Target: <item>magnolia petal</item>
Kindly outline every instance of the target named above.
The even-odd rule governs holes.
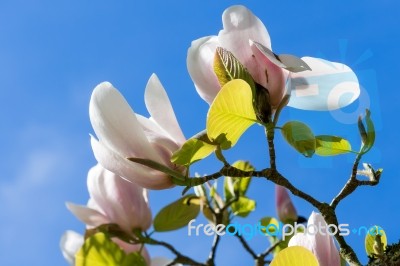
[[[120,176],[145,188],[158,190],[159,189],[163,189],[170,188],[173,184],[171,179],[167,175],[163,173],[130,161],[116,153],[98,141],[93,137],[91,137],[91,143],[94,154],[96,159],[103,167],[112,172]]]
[[[291,200],[289,193],[288,193],[286,188],[278,185],[277,186],[276,184],[275,189],[276,207],[279,219],[285,223],[290,221],[292,222],[297,220],[298,216],[297,217],[297,212]]]
[[[187,65],[188,71],[192,79],[195,84],[196,89],[202,99],[204,99],[207,103],[211,104],[213,100],[221,88],[218,80],[213,70],[213,66],[215,53],[216,49],[219,45],[218,38],[215,36],[208,36],[192,41],[191,46],[188,50],[187,59]]]
[[[314,253],[314,248],[313,244],[308,237],[308,236],[303,233],[299,232],[301,233],[297,233],[293,236],[291,238],[289,241],[288,246],[301,246],[306,248],[312,252]]]
[[[184,137],[176,118],[175,114],[168,96],[164,88],[156,75],[152,74],[147,84],[145,91],[145,102],[147,109],[154,120],[159,125],[168,133],[170,138],[174,140],[182,146],[185,141],[185,137]]]
[[[269,34],[266,28],[259,18],[254,15],[250,10],[243,6],[233,6],[225,10],[222,16],[223,28],[218,35],[218,39],[222,47],[233,53],[233,54],[248,70],[256,82],[264,86],[266,85],[265,67],[253,57],[253,52],[249,44],[249,40],[253,40],[271,49],[271,42]]]
[[[314,253],[318,259],[320,265],[325,266],[340,266],[340,256],[338,251],[333,240],[333,237],[328,234],[324,232],[324,234],[318,232],[317,234],[310,235],[309,239],[311,242],[313,247]],[[322,215],[318,213],[313,212],[309,218],[307,226],[309,227],[320,228],[318,229],[325,228],[322,230],[327,230],[327,225]]]
[[[353,71],[346,65],[317,58],[307,57],[303,57],[302,60],[313,70],[296,73],[292,73],[289,85],[289,89],[291,90],[291,97],[288,105],[295,108],[307,110],[316,110],[323,111],[339,109],[348,105],[355,101],[359,97],[360,91],[359,83],[357,77]]]
[[[172,153],[179,149],[182,144],[179,145],[169,137],[167,133],[151,118],[149,119],[139,115],[137,115],[137,118],[143,129],[145,133],[147,138],[154,148],[154,143],[156,143],[162,146],[169,151],[170,156],[166,157],[160,156],[165,164],[170,164],[170,161]],[[156,152],[160,155],[158,151]]]
[[[139,124],[133,111],[120,92],[113,87],[111,83],[103,82],[96,87],[92,94],[90,102],[89,111],[91,123],[97,136],[102,143],[126,157],[141,157],[156,160],[160,159],[149,143],[142,129]]]
[[[258,83],[267,88],[270,95],[270,102],[272,107],[276,108],[281,101],[285,92],[285,71],[281,68],[286,67],[278,60],[277,60],[271,50],[264,46],[251,40],[250,39],[249,43],[255,59],[258,63],[258,70],[262,69],[262,71],[258,71],[259,77],[254,77]]]
[[[62,235],[60,242],[60,246],[62,253],[64,257],[71,266],[75,264],[75,255],[83,244],[84,240],[83,236],[73,231],[69,230]]]
[[[151,212],[148,205],[147,198],[143,198],[143,188],[134,183],[128,181],[103,168],[101,165],[97,165],[89,171],[87,183],[90,196],[100,209],[100,212],[105,213],[110,223],[117,223],[121,228],[127,232],[131,232],[132,228],[138,228],[145,230],[149,228],[151,224]]]
[[[87,207],[88,206],[79,205],[68,202],[66,204],[68,210],[70,210],[79,220],[83,222],[87,225],[91,227],[95,227],[99,226],[103,224],[107,224],[109,223],[109,219],[104,215],[98,211]]]

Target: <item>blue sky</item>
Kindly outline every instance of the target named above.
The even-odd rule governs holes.
[[[66,265],[59,250],[59,238],[67,228],[83,232],[84,226],[65,209],[64,201],[83,203],[87,202],[86,177],[87,171],[95,162],[89,143],[89,135],[92,131],[88,116],[88,106],[91,90],[102,81],[110,81],[124,94],[136,112],[147,115],[144,105],[143,94],[146,81],[155,71],[168,92],[186,138],[203,129],[208,105],[198,97],[186,69],[186,53],[191,41],[202,36],[217,34],[221,27],[221,15],[224,9],[233,4],[244,4],[260,17],[269,30],[274,50],[278,53],[290,53],[299,56],[317,56],[349,65],[357,74],[363,89],[362,99],[370,98],[370,106],[377,129],[376,147],[363,160],[384,169],[381,184],[373,188],[363,186],[338,207],[339,221],[354,227],[378,224],[386,230],[390,243],[400,239],[399,221],[400,217],[398,191],[400,187],[398,161],[396,154],[398,146],[398,110],[399,90],[394,82],[398,75],[399,5],[393,1],[303,1],[204,1],[45,1],[0,1],[0,120],[2,125],[0,143],[0,265]],[[353,157],[346,155],[335,158],[301,158],[277,136],[278,167],[292,182],[322,200],[329,201],[340,189],[349,175]],[[358,102],[339,113],[315,113],[287,109],[282,116],[282,121],[293,119],[305,121],[319,134],[337,134],[349,138],[355,147],[359,142],[355,121]],[[258,168],[265,167],[267,152],[261,128],[254,126],[228,155],[229,160],[244,159],[251,160]],[[250,192],[259,203],[257,210],[247,221],[252,223],[264,216],[275,215],[273,186],[263,180],[257,180],[251,185]],[[166,239],[197,259],[205,259],[212,239],[203,238],[195,239],[185,236],[186,230],[176,233],[158,234],[159,238]],[[252,259],[241,250],[237,241],[226,238],[222,242],[217,261],[220,265],[249,265]],[[150,193],[151,205],[154,213],[181,193],[181,188],[168,191],[154,191]],[[210,160],[197,166],[195,170],[201,173],[210,173],[220,168],[217,162]],[[348,239],[364,262],[363,237],[352,236]],[[302,200],[294,199],[298,212],[307,218],[313,209]],[[257,251],[262,251],[267,243],[266,239],[258,237],[252,243]],[[150,255],[169,255],[168,251],[158,248],[151,248]]]

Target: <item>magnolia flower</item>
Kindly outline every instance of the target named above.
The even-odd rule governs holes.
[[[66,231],[61,238],[60,242],[60,246],[62,253],[64,257],[71,266],[75,264],[75,256],[84,243],[84,239],[83,236],[73,231]],[[116,238],[112,238],[112,241],[117,244],[120,248],[124,250],[126,254],[141,251],[141,254],[147,263],[147,265],[150,260],[148,253],[146,249],[140,245],[132,245],[125,242]]]
[[[283,186],[276,185],[275,188],[275,198],[276,208],[278,215],[279,219],[284,223],[297,221],[298,218],[296,210],[294,206],[286,189],[287,188],[281,187]]]
[[[170,177],[163,173],[130,161],[126,158],[133,157],[149,159],[183,172],[182,168],[178,168],[170,162],[171,155],[183,145],[185,139],[177,121],[169,99],[157,76],[153,74],[148,81],[145,92],[145,103],[151,117],[147,118],[135,114],[120,92],[107,82],[100,83],[94,90],[91,97],[89,110],[91,123],[98,139],[90,138],[94,154],[97,160],[102,166],[118,175],[143,187],[151,189],[165,189],[173,185]]]
[[[198,92],[203,99],[210,104],[220,90],[220,86],[213,69],[215,51],[217,47],[222,47],[233,53],[236,58],[244,65],[257,83],[268,89],[272,107],[277,107],[285,93],[290,93],[291,97],[288,105],[296,108],[308,110],[332,110],[348,105],[358,98],[360,91],[357,77],[351,69],[343,64],[330,62],[322,59],[307,57],[301,58],[306,64],[302,65],[303,70],[310,69],[312,70],[294,73],[282,68],[283,64],[278,60],[272,52],[270,37],[266,28],[259,18],[244,6],[232,6],[224,11],[222,16],[223,28],[217,36],[209,36],[193,41],[188,51],[187,60],[188,70]],[[289,61],[294,58],[284,54],[281,58]]]
[[[71,203],[67,203],[67,207],[75,216],[86,224],[90,228],[99,226],[103,224],[118,224],[120,228],[129,234],[132,232],[132,229],[140,229],[145,230],[149,228],[152,221],[151,212],[148,204],[147,191],[136,184],[128,181],[103,168],[102,166],[98,164],[89,170],[87,182],[90,197],[87,206],[76,205]]]
[[[310,250],[318,259],[319,265],[324,266],[340,266],[340,257],[339,252],[336,247],[332,236],[327,233],[327,225],[322,215],[318,213],[312,212],[309,218],[307,226],[308,229],[306,233],[296,233],[290,240],[288,246],[302,246]]]

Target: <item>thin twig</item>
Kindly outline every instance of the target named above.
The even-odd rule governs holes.
[[[275,243],[267,249],[262,253],[258,256],[261,257],[264,261],[265,259],[265,257],[269,255],[281,242],[282,241],[278,241]]]
[[[168,243],[163,241],[159,241],[152,238],[148,236],[147,236],[144,238],[145,244],[153,245],[157,245],[162,246],[166,248],[172,252],[176,257],[177,258],[173,261],[188,265],[199,266],[207,266],[207,264],[204,264],[196,261],[184,255],[175,249],[172,245]]]
[[[242,235],[236,234],[235,235],[239,240],[246,251],[252,256],[255,261],[256,259],[257,261],[258,257],[257,255],[249,245],[245,239],[244,239]]]
[[[342,200],[356,190],[358,183],[356,178],[358,166],[362,156],[362,154],[361,153],[356,156],[356,157],[349,180],[346,183],[342,189],[338,194],[332,201],[330,205],[331,206],[335,209],[341,200]]]

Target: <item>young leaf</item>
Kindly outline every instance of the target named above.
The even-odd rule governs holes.
[[[245,217],[249,215],[249,213],[255,210],[256,206],[256,202],[253,200],[243,196],[239,196],[238,200],[233,203],[232,203],[231,207],[233,214],[241,217]]]
[[[256,116],[253,108],[252,99],[252,92],[248,83],[243,80],[237,79],[225,84],[217,95],[210,107],[207,117],[207,129],[208,135],[211,140],[216,141],[221,144],[221,149],[227,149],[235,145],[238,140],[245,130],[256,122]]]
[[[280,266],[284,265],[297,266],[318,266],[319,264],[317,259],[313,253],[307,249],[301,246],[293,246],[284,249],[278,253],[274,259],[272,261],[270,265],[273,266]]]
[[[369,229],[365,238],[365,249],[368,256],[382,255],[382,254],[386,248],[387,244],[387,239],[385,231],[379,226],[374,226]]]
[[[369,110],[368,108],[366,111],[366,117],[365,117],[367,128],[367,150],[363,152],[366,152],[370,150],[374,144],[375,140],[375,130],[373,122],[371,118],[370,119],[371,114]]]
[[[179,165],[188,166],[208,156],[215,150],[217,146],[212,145],[198,139],[189,139],[184,143],[182,147],[173,154],[171,158],[171,162]]]
[[[374,144],[375,140],[375,130],[373,122],[370,116],[371,116],[369,109],[366,109],[366,113],[365,120],[367,128],[365,129],[364,125],[360,117],[359,120],[358,124],[363,144],[361,149],[361,153],[366,153],[371,149]]]
[[[193,199],[198,198],[197,196],[192,194],[181,198],[163,208],[155,217],[153,222],[154,230],[160,232],[170,231],[178,229],[183,227],[187,225],[189,221],[197,217],[200,210],[200,206],[195,204],[190,204],[189,199]]]
[[[323,135],[319,135],[315,137],[316,141],[316,148],[315,152],[317,155],[324,156],[331,156],[348,153],[352,151],[351,148],[351,144],[346,139],[339,137],[335,136]]]
[[[286,141],[294,148],[305,156],[310,158],[314,154],[316,147],[316,142],[315,137],[313,133],[309,127],[305,124],[301,122],[297,121],[291,121],[283,125],[281,132]]]
[[[224,186],[224,190],[225,200],[228,201],[236,195],[239,196],[245,196],[245,195],[250,184],[251,178],[252,177],[237,177],[233,178],[228,176],[225,179]],[[252,171],[256,169],[254,168],[249,162],[240,160],[235,162],[232,166],[238,169],[245,171]]]
[[[87,239],[84,244],[81,248],[77,253],[75,257],[76,258],[75,265],[78,266],[96,265],[97,266],[132,266],[130,265],[146,266],[146,263],[143,257],[137,252],[133,253],[127,254],[115,243],[108,237],[103,233],[97,233]]]
[[[280,227],[279,222],[276,218],[272,217],[263,217],[260,221],[261,227],[261,231],[265,234],[269,236],[275,236],[278,234],[279,230]]]
[[[232,80],[237,79],[241,79],[247,82],[253,90],[255,85],[253,79],[246,69],[232,53],[221,47],[217,47],[214,59],[214,71],[218,79],[221,86],[222,87],[227,83]]]

